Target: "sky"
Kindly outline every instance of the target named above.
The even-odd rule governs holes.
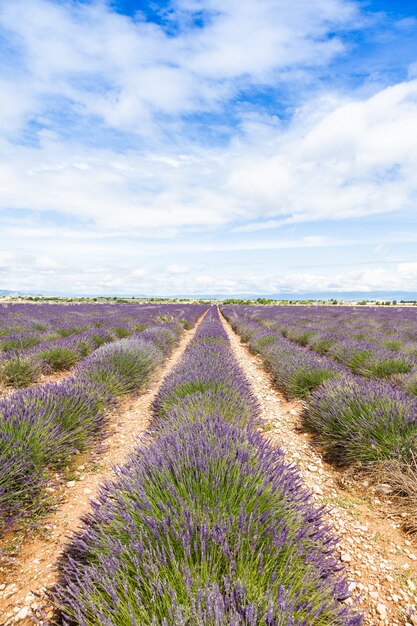
[[[364,291],[417,291],[417,0],[151,0],[0,0],[0,289],[46,293],[160,295],[223,294],[227,295]]]

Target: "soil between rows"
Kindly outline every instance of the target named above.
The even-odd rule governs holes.
[[[34,388],[49,383],[58,382],[70,376],[74,371],[76,366],[68,370],[58,372],[54,372],[49,374],[42,374],[36,382],[30,384],[25,387],[17,387],[0,383],[0,399],[3,399],[11,395],[16,392],[26,389]]]

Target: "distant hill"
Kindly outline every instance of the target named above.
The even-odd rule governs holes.
[[[20,292],[16,291],[4,290],[0,289],[0,296],[11,296],[22,295]]]

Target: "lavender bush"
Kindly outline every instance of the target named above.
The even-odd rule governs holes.
[[[79,359],[79,354],[74,350],[64,347],[55,347],[38,351],[38,358],[52,371],[62,371],[71,369]]]
[[[274,377],[274,381],[278,388],[283,391],[288,398],[307,398],[309,394],[326,380],[340,376],[345,371],[343,367],[324,357],[315,354],[305,348],[295,345],[278,332],[264,326],[257,322],[244,320],[243,324],[238,318],[229,315],[225,312],[234,329],[240,334],[242,339],[247,341],[251,351],[262,356],[267,367]]]
[[[417,397],[417,372],[407,374],[396,377],[395,382],[402,390],[409,394]]]
[[[246,381],[235,361],[231,358],[229,342],[226,333],[219,323],[218,319],[212,320],[211,313],[197,331],[194,339],[185,352],[180,365],[167,377],[154,403],[154,411],[159,419],[163,419],[171,409],[185,412],[189,421],[194,411],[200,412],[204,407],[204,412],[220,410],[224,418],[228,414],[235,419],[238,414],[243,422],[247,422],[249,418],[254,416],[258,409],[256,400],[251,393]]]
[[[64,384],[50,384],[32,389],[18,392],[0,402],[0,530],[5,529],[7,524],[13,516],[29,514],[36,508],[41,491],[46,479],[46,468],[60,467],[64,466],[72,454],[83,449],[102,428],[106,411],[113,402],[112,397],[105,388],[71,379]]]
[[[409,461],[417,452],[417,401],[401,391],[379,381],[368,381],[350,377],[326,383],[313,393],[309,399],[304,418],[306,426],[317,434],[325,449],[333,459],[343,463],[373,462],[394,459],[405,462]]]
[[[284,336],[292,342],[310,349],[321,354],[325,354],[349,368],[354,373],[368,378],[379,379],[389,379],[398,375],[417,371],[417,313],[415,309],[407,308],[398,308],[387,310],[378,308],[346,307],[308,307],[304,306],[290,307],[246,307],[233,307],[224,307],[224,312],[228,318],[236,316],[238,325],[252,320]]]
[[[364,341],[352,341],[347,340],[336,343],[328,350],[328,355],[345,364],[354,373],[369,378],[382,379],[396,374],[407,373],[413,369],[414,361],[405,355],[398,355],[388,348],[371,344]]]
[[[13,386],[17,388],[25,387],[37,381],[42,373],[41,366],[38,360],[30,356],[22,356],[18,354],[12,356],[4,361],[0,366],[0,381],[5,384]]]
[[[85,360],[75,373],[81,380],[104,385],[115,396],[123,395],[132,391],[145,383],[150,373],[162,360],[163,354],[152,342],[139,339],[132,339],[122,339],[117,342],[103,346],[97,350]]]

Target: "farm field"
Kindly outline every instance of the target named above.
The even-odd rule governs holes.
[[[82,359],[101,346],[119,339],[134,336],[151,326],[175,319],[184,325],[190,321],[182,317],[183,308],[173,305],[164,305],[163,310],[157,305],[148,304],[126,307],[116,304],[74,304],[38,304],[34,305],[22,304],[5,305],[1,304],[0,346],[0,382],[3,392],[15,388],[26,387],[53,374],[69,370]]]
[[[413,310],[344,308],[175,305],[11,305],[2,314],[3,359],[42,360],[43,345],[61,348],[66,339],[78,357],[57,382],[40,378],[25,390],[10,384],[0,404],[0,477],[1,569],[0,604],[1,624],[126,625],[130,624],[310,626],[404,625],[417,623],[417,564],[412,507],[414,492],[400,493],[399,480],[411,482],[417,431],[415,382],[417,355],[417,316]],[[99,346],[90,338],[99,330],[109,339]]]
[[[298,308],[290,313],[283,308],[225,308],[224,313],[252,351],[261,355],[272,374],[276,386],[290,398],[302,398],[306,403],[304,415],[305,425],[317,434],[328,457],[342,464],[398,461],[406,465],[412,463],[416,448],[417,426],[417,316],[413,309],[396,309],[389,312],[371,309],[364,313],[359,309],[346,308],[336,312],[328,308]]]

